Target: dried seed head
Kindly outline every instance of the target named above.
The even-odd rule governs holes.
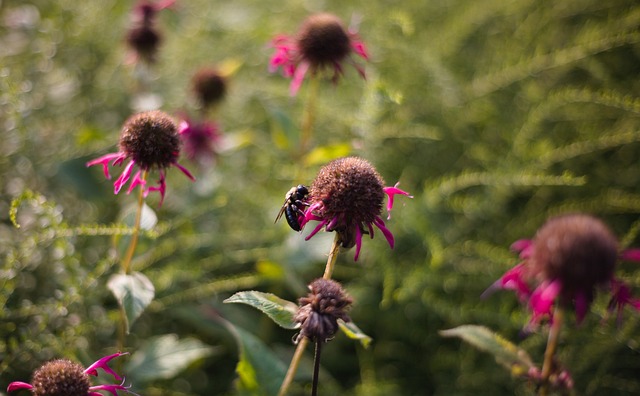
[[[162,40],[162,36],[153,26],[146,24],[131,28],[128,32],[126,39],[128,45],[143,59],[150,63],[154,62],[160,44]]]
[[[298,45],[302,58],[307,60],[311,64],[312,68],[317,68],[336,64],[343,60],[351,51],[351,40],[341,20],[334,15],[326,13],[322,13],[309,16],[302,25],[298,34]]]
[[[338,319],[348,322],[350,321],[347,310],[353,301],[345,292],[339,283],[331,280],[321,278],[315,280],[309,285],[310,293],[305,297],[299,299],[299,309],[294,318],[296,322],[301,324],[300,336],[305,336],[312,340],[320,340],[325,342],[334,336],[338,329]]]
[[[384,182],[382,178],[372,165],[366,160],[356,157],[348,157],[335,160],[321,168],[311,187],[310,192],[311,201],[322,201],[323,205],[321,216],[327,219],[344,218],[346,224],[359,223],[372,223],[381,213],[384,197]]]
[[[89,393],[90,383],[89,376],[84,372],[84,368],[78,364],[65,359],[60,359],[46,363],[33,373],[32,383],[33,387],[32,392],[34,396],[87,396]]]
[[[222,100],[226,93],[226,80],[217,70],[209,68],[201,69],[193,76],[192,81],[193,90],[201,106],[206,107],[210,106]]]
[[[175,122],[166,113],[159,111],[149,111],[134,115],[125,122],[120,137],[120,150],[127,154],[142,170],[149,170],[153,168],[164,169],[175,163],[178,157],[180,149],[180,140]]]
[[[592,300],[595,287],[607,284],[611,281],[617,259],[618,244],[614,235],[604,223],[591,216],[579,214],[562,216],[550,219],[538,231],[534,240],[534,249],[531,260],[533,264],[532,269],[534,273],[540,274],[544,278],[550,280],[559,279],[562,284],[562,296],[565,303],[570,302],[579,295],[585,296],[588,301]]]

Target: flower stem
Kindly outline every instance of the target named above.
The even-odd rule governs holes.
[[[139,235],[142,212],[144,201],[144,190],[141,186],[138,198],[137,210],[136,213],[131,241],[126,252],[122,262],[122,269],[125,274],[130,274],[131,270],[131,261],[137,245]],[[143,171],[141,178],[143,182],[146,180],[147,175],[147,171]]]
[[[309,341],[308,337],[301,337],[293,356],[289,367],[279,391],[278,396],[285,396],[294,378],[304,351]],[[327,261],[323,278],[326,279],[330,279],[332,275],[340,246],[338,233],[336,233]],[[318,347],[316,344],[316,355],[319,361]],[[318,376],[314,375],[314,380]]]
[[[289,387],[293,381],[302,356],[308,342],[309,341],[307,337],[301,337],[298,344],[293,356],[289,367],[285,377],[279,391],[278,396],[286,396]]]
[[[322,345],[322,340],[317,339],[315,345],[314,367],[313,372],[312,388],[312,392],[311,396],[317,396],[318,381],[319,375],[320,360]]]
[[[331,279],[340,247],[339,236],[336,232],[334,239],[327,261],[323,278],[329,280],[327,279]]]
[[[300,147],[299,151],[300,155],[304,155],[308,148],[309,142],[313,135],[313,128],[315,117],[316,101],[319,89],[319,79],[316,75],[316,73],[312,73],[310,77],[308,94],[303,116],[301,128]]]
[[[555,365],[554,358],[557,347],[563,320],[563,310],[559,307],[554,311],[553,318],[553,322],[550,329],[548,340],[544,356],[544,360],[541,373],[541,385],[537,393],[542,396],[547,395],[549,383],[549,378]]]

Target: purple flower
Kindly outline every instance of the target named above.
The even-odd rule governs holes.
[[[215,159],[217,147],[221,138],[220,129],[217,123],[204,121],[199,123],[189,120],[183,120],[179,126],[179,134],[184,144],[184,151],[187,158],[198,161],[202,164],[209,164]]]
[[[281,67],[284,77],[292,77],[290,92],[293,97],[297,93],[307,72],[315,74],[324,69],[333,69],[332,81],[335,83],[343,73],[343,62],[348,59],[364,79],[365,75],[364,68],[352,60],[350,55],[354,52],[365,60],[369,59],[365,44],[360,40],[356,31],[352,29],[346,29],[341,21],[337,16],[327,13],[320,13],[309,16],[303,23],[296,36],[277,35],[272,42],[275,52],[269,63],[269,71],[274,72]]]
[[[114,396],[118,396],[119,390],[129,394],[138,395],[130,390],[130,386],[124,386],[124,379],[108,366],[109,361],[126,353],[118,353],[103,357],[85,369],[80,365],[69,360],[63,359],[54,360],[44,364],[33,373],[31,383],[17,381],[9,384],[6,392],[11,392],[23,389],[30,390],[34,396],[104,396],[98,391],[107,391]],[[121,384],[90,385],[90,376],[98,376],[98,368],[103,370],[114,377]]]
[[[114,193],[118,194],[124,185],[133,177],[127,191],[128,194],[138,185],[142,186],[145,196],[151,191],[157,191],[161,194],[160,206],[164,199],[166,189],[165,170],[174,165],[192,180],[196,180],[187,169],[177,163],[181,144],[176,124],[167,114],[160,111],[150,111],[137,114],[129,118],[125,123],[121,133],[118,152],[105,155],[87,163],[87,166],[102,165],[105,177],[110,180],[109,166],[122,165],[125,161],[129,160],[122,173],[114,183]],[[142,178],[142,174],[157,169],[160,175],[157,186],[147,186],[147,181]],[[133,173],[135,166],[139,168],[137,172]]]
[[[317,225],[306,238],[307,241],[323,228],[328,232],[336,231],[338,235],[341,246],[348,249],[356,246],[354,261],[358,259],[360,253],[363,234],[369,234],[372,239],[374,235],[374,225],[382,232],[391,247],[395,247],[392,233],[386,228],[384,220],[380,217],[385,194],[390,198],[386,209],[391,212],[394,196],[399,194],[412,197],[406,192],[397,188],[397,184],[393,187],[383,187],[384,181],[372,165],[366,160],[356,157],[347,157],[335,160],[324,166],[319,172],[311,187],[307,201],[309,205],[299,219],[300,224],[303,228],[309,221],[319,221]]]
[[[624,305],[630,305],[640,311],[640,300],[631,299],[629,287],[614,277],[614,271],[619,257],[617,239],[605,224],[597,218],[582,214],[575,214],[551,218],[538,230],[533,240],[520,240],[513,244],[512,248],[519,252],[522,262],[507,272],[483,293],[483,297],[497,289],[514,290],[522,302],[526,301],[532,312],[530,326],[534,326],[545,318],[552,319],[555,304],[574,309],[578,324],[583,320],[591,305],[596,291],[609,289],[612,295],[609,311],[618,310],[618,317]],[[640,255],[636,249],[625,251],[620,255],[621,259],[640,261]]]
[[[162,36],[155,26],[157,13],[161,10],[172,6],[176,0],[166,0],[155,3],[147,0],[140,0],[134,7],[131,15],[133,23],[126,36],[126,42],[134,52],[132,59],[128,62],[132,62],[140,58],[150,64],[155,62],[158,48],[162,40]]]

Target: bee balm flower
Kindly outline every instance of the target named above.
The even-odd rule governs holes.
[[[63,359],[54,360],[46,363],[34,372],[32,378],[31,383],[17,382],[10,383],[6,392],[11,392],[23,389],[30,390],[34,396],[103,396],[99,391],[106,391],[110,393],[114,396],[117,396],[119,390],[130,394],[137,395],[130,391],[130,387],[124,386],[124,380],[114,371],[107,365],[109,361],[124,354],[119,352],[112,355],[106,356],[100,359],[85,369],[80,365],[69,360]],[[113,376],[117,381],[123,381],[119,384],[111,384],[90,386],[90,376],[97,376],[97,369],[102,369]]]
[[[345,248],[356,246],[355,261],[359,257],[363,234],[369,234],[372,239],[374,235],[374,225],[382,232],[391,247],[395,247],[392,233],[386,228],[384,220],[380,217],[385,194],[389,197],[388,212],[392,209],[393,197],[398,194],[412,197],[408,193],[397,188],[397,184],[393,187],[384,187],[384,180],[368,161],[357,157],[347,157],[332,161],[321,169],[312,184],[307,201],[309,205],[300,220],[302,228],[310,221],[318,221],[319,225],[306,237],[307,241],[323,228],[327,231],[337,231],[341,246]]]
[[[166,189],[165,172],[169,167],[174,166],[181,170],[190,180],[195,180],[189,171],[177,162],[181,143],[176,124],[166,113],[159,111],[150,111],[137,114],[129,118],[125,123],[122,130],[119,143],[119,152],[108,154],[88,162],[86,166],[102,165],[106,179],[111,179],[108,167],[122,164],[125,160],[129,160],[123,172],[114,183],[114,193],[117,194],[130,179],[136,165],[139,169],[134,175],[127,192],[130,193],[136,186],[141,185],[144,190],[145,196],[150,192],[157,191],[161,194],[160,206],[164,198]],[[160,175],[157,186],[146,187],[147,181],[142,179],[142,172],[148,172],[157,169]]]
[[[343,64],[345,60],[349,60],[364,79],[365,73],[363,67],[351,60],[351,54],[355,53],[367,61],[369,57],[364,43],[359,39],[356,31],[344,27],[342,21],[334,15],[327,13],[320,13],[309,16],[303,23],[295,37],[283,35],[276,36],[271,45],[276,49],[275,54],[270,58],[269,68],[272,73],[281,67],[283,74],[287,77],[292,77],[290,92],[292,96],[297,93],[307,72],[314,74],[324,69],[333,69],[333,79],[335,83],[343,72]]]

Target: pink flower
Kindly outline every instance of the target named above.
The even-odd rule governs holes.
[[[209,163],[213,161],[216,155],[216,146],[219,144],[221,136],[219,127],[216,123],[204,121],[200,123],[189,120],[183,120],[179,126],[179,133],[184,145],[184,151],[187,157],[192,160],[196,160],[202,163]]]
[[[88,162],[86,166],[102,165],[104,174],[107,179],[111,178],[108,167],[120,165],[129,160],[122,173],[114,183],[114,193],[118,194],[125,184],[131,180],[127,193],[129,193],[139,185],[143,188],[145,196],[150,192],[157,191],[161,194],[160,206],[164,199],[166,188],[165,170],[173,165],[183,172],[190,180],[196,180],[187,169],[177,163],[181,143],[175,122],[166,114],[160,111],[150,111],[134,115],[124,124],[120,138],[120,150],[116,153],[111,153]],[[143,172],[148,172],[156,169],[160,175],[157,186],[147,187],[147,181],[142,178]],[[133,175],[135,166],[140,169]]]
[[[390,199],[386,209],[391,212],[394,195],[404,195],[412,198],[408,193],[397,188],[397,184],[393,187],[383,187],[384,183],[381,177],[372,165],[365,160],[357,157],[348,157],[335,160],[321,168],[311,187],[309,196],[307,200],[308,206],[299,220],[302,227],[311,221],[319,222],[317,226],[307,235],[306,240],[310,239],[323,228],[329,232],[333,231],[337,232],[341,246],[348,249],[356,246],[354,261],[358,259],[361,248],[363,235],[368,233],[372,239],[374,235],[374,226],[380,230],[392,249],[394,245],[394,236],[386,227],[384,220],[380,216],[385,193]]]
[[[124,386],[124,379],[107,365],[112,359],[128,353],[123,353],[117,352],[117,353],[103,357],[85,369],[80,365],[69,360],[63,359],[54,360],[44,364],[34,372],[31,383],[16,381],[9,384],[6,392],[11,392],[23,389],[30,390],[34,396],[43,396],[63,394],[70,396],[82,395],[91,396],[104,396],[98,391],[106,391],[110,393],[114,396],[118,396],[119,390],[129,394],[138,395],[130,390],[130,386]],[[121,384],[108,384],[91,386],[89,377],[98,375],[98,369],[102,369],[107,373],[113,376]]]
[[[305,76],[309,71],[314,74],[324,69],[333,69],[332,81],[335,83],[343,73],[343,62],[348,59],[364,79],[365,75],[364,68],[351,59],[351,54],[355,53],[367,61],[369,57],[365,45],[360,39],[356,31],[351,29],[345,29],[342,22],[337,16],[327,13],[310,15],[303,23],[297,35],[295,36],[278,35],[271,41],[275,51],[269,62],[269,71],[274,72],[281,67],[284,77],[291,77],[290,93],[293,97],[300,88]]]
[[[629,305],[640,311],[640,300],[631,298],[630,288],[614,277],[614,270],[619,258],[627,260],[640,261],[640,255],[637,249],[624,250],[619,256],[617,239],[604,223],[590,215],[576,214],[551,218],[538,231],[533,240],[519,240],[512,245],[512,249],[518,252],[523,261],[507,272],[483,293],[483,297],[497,289],[514,290],[520,300],[527,303],[532,312],[530,326],[537,325],[544,317],[552,320],[554,305],[559,304],[564,307],[571,307],[575,311],[577,324],[582,322],[590,307],[596,291],[609,289],[612,296],[609,307],[609,311],[617,310],[619,320],[624,306]]]

